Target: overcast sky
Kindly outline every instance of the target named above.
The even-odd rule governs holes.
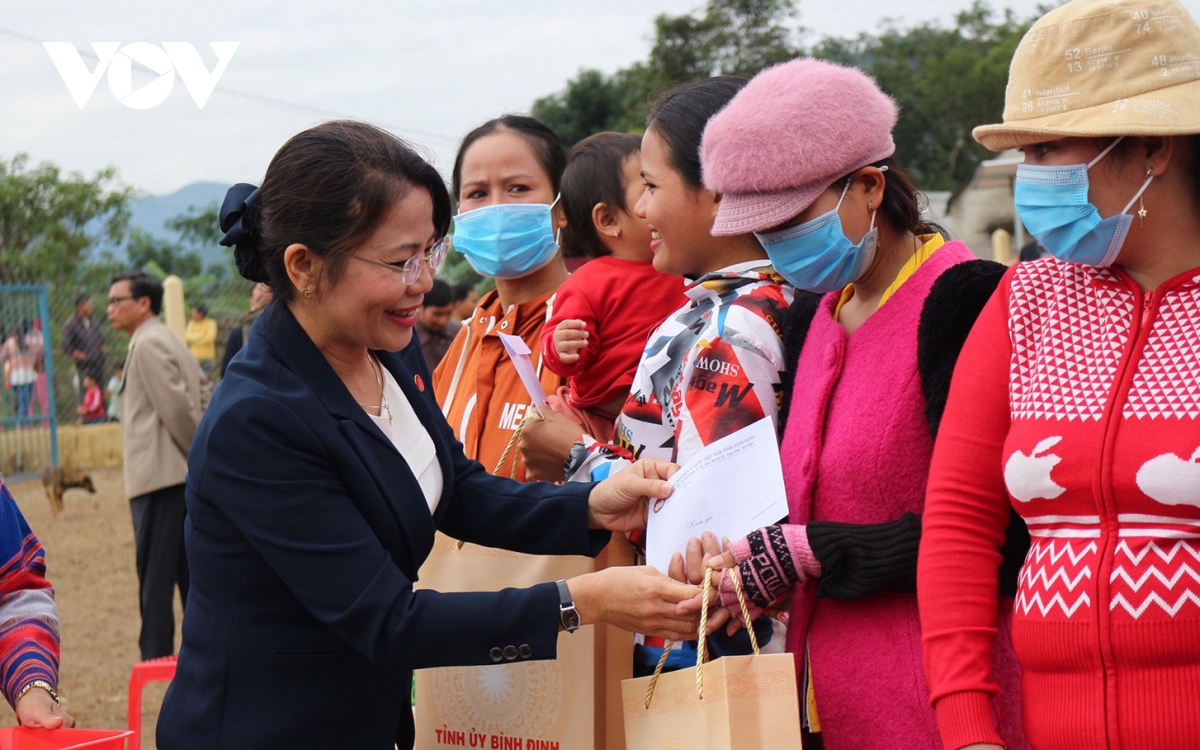
[[[0,20],[0,159],[21,151],[71,170],[93,171],[106,165],[116,165],[124,181],[148,193],[167,193],[195,180],[258,182],[272,154],[289,136],[311,124],[339,115],[364,119],[384,126],[425,147],[439,169],[447,174],[460,136],[479,123],[503,112],[527,112],[534,99],[558,90],[584,66],[610,72],[648,56],[654,15],[695,11],[704,0],[368,0],[209,0],[202,2],[4,0]],[[119,103],[104,77],[82,111],[76,104],[40,41],[69,42],[90,53],[90,42],[192,42],[210,70],[217,59],[207,42],[234,41],[240,44],[205,108],[199,110],[178,77],[168,98],[152,109],[136,110]],[[947,24],[970,0],[801,0],[799,23],[808,30],[806,41],[876,30],[885,15],[910,23],[938,19]],[[995,7],[1012,7],[1020,16],[1033,13],[1038,0],[994,0]],[[134,75],[134,87],[153,81],[152,74]],[[1200,15],[1200,0],[1184,0],[1192,13]],[[83,59],[90,70],[96,60]]]

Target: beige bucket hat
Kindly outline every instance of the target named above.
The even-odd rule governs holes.
[[[993,152],[1068,136],[1181,135],[1200,133],[1200,28],[1179,0],[1074,0],[1044,15],[1031,27],[1018,46],[1011,65],[1002,124],[980,126],[973,130],[973,137]]]

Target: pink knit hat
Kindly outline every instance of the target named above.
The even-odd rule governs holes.
[[[855,69],[820,60],[801,58],[769,68],[756,75],[706,126],[701,147],[702,170],[705,187],[722,195],[712,235],[731,235],[762,231],[779,225],[800,214],[840,177],[894,154],[895,147],[891,132],[898,118],[898,106],[870,77]]]

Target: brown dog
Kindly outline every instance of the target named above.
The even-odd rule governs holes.
[[[59,519],[63,518],[63,495],[66,490],[72,488],[82,488],[94,494],[95,489],[90,477],[84,472],[64,467],[47,466],[42,472],[41,479],[55,518]]]

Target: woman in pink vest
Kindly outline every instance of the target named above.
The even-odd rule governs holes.
[[[761,72],[707,127],[701,151],[706,185],[722,196],[713,234],[756,233],[778,272],[808,295],[798,295],[784,332],[788,366],[781,451],[790,512],[787,522],[764,528],[734,542],[721,565],[736,566],[754,603],[763,608],[791,594],[788,640],[805,693],[804,724],[829,748],[932,748],[941,742],[922,669],[921,636],[915,589],[916,560],[930,459],[950,376],[963,340],[1004,270],[1000,265],[978,260],[962,242],[950,242],[921,216],[916,190],[893,159],[897,105],[861,72],[823,61],[800,59]],[[998,711],[1009,747],[1024,747],[1015,695]],[[1011,648],[997,653],[998,675],[1015,689],[1019,678]],[[989,626],[1005,628],[1008,617],[993,608]],[[722,599],[732,605],[730,579],[722,577]],[[1019,524],[1012,557],[1021,557]]]
[[[997,748],[1002,739],[993,729],[992,697],[1007,690],[991,669],[997,549],[1011,507],[1027,521],[1033,544],[1021,573],[1012,622],[1012,642],[1022,668],[1021,697],[1025,730],[1034,748],[1131,750],[1200,747],[1200,285],[1200,28],[1178,0],[1075,0],[1048,13],[1033,25],[1014,53],[1002,123],[975,129],[974,137],[991,150],[1020,148],[1025,156],[1015,175],[1014,203],[1021,220],[1052,257],[1017,265],[1005,275],[962,350],[932,463],[920,560],[919,589],[928,679],[946,748]]]

